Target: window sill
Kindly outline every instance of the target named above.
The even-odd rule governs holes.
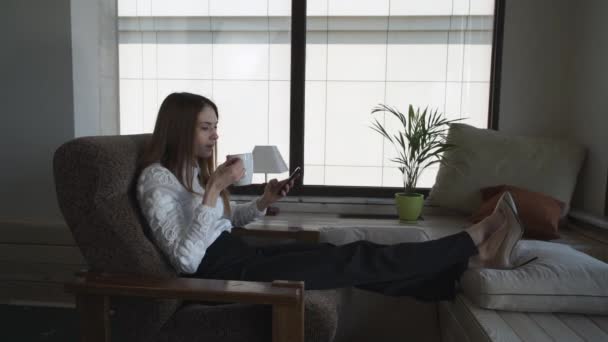
[[[602,217],[594,215],[584,212],[580,210],[572,209],[568,215],[571,218],[577,221],[579,221],[597,228],[608,230],[608,217]]]
[[[376,216],[397,215],[394,199],[390,198],[375,198],[353,197],[325,197],[303,196],[291,196],[286,197],[271,206],[279,208],[280,212],[297,213],[319,213],[340,215],[341,214],[356,214],[362,216],[368,215],[371,216],[378,215]],[[463,215],[455,211],[437,207],[426,202],[423,209],[423,215]],[[232,195],[230,199],[240,202],[250,201],[258,197],[250,195]]]

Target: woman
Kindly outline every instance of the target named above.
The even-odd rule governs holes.
[[[460,233],[437,240],[418,243],[403,243],[387,246],[361,241],[341,246],[296,243],[276,246],[254,247],[230,233],[232,226],[242,226],[255,219],[263,216],[267,207],[285,196],[293,186],[293,182],[271,180],[265,187],[263,194],[251,202],[237,205],[230,201],[226,188],[252,170],[245,170],[241,159],[229,158],[215,169],[218,116],[218,109],[214,103],[205,97],[188,93],[173,93],[166,98],[161,105],[152,137],[141,161],[142,170],[137,187],[138,200],[151,229],[155,241],[174,267],[184,276],[219,279],[262,281],[283,280],[304,280],[306,289],[324,289],[353,286],[390,295],[408,295],[424,300],[437,300],[453,298],[455,282],[466,268],[472,265],[505,268],[510,267],[510,253],[522,233],[514,208],[509,203],[509,195],[504,196],[490,216]]]

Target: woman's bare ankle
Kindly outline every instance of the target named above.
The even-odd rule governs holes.
[[[466,229],[465,232],[469,234],[475,245],[478,246],[482,243],[483,243],[484,239],[483,232],[482,234],[481,227],[477,224],[474,225]]]
[[[481,221],[475,224],[469,228],[467,230],[476,244],[478,246],[483,243],[495,233],[502,228],[505,219],[501,211],[495,211],[490,215],[485,218]]]

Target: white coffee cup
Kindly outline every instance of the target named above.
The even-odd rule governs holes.
[[[250,185],[252,182],[253,172],[254,168],[253,161],[253,153],[242,153],[240,154],[235,154],[228,156],[234,159],[234,157],[238,158],[242,160],[245,171],[245,175],[239,180],[232,185],[237,186],[241,186]]]

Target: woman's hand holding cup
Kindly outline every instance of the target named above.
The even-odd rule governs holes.
[[[208,185],[213,190],[220,192],[232,184],[238,181],[245,176],[244,162],[240,158],[228,156],[226,162],[218,166],[214,172],[210,177]]]
[[[235,186],[241,186],[250,185],[252,182],[253,173],[254,169],[253,160],[253,153],[240,153],[242,154],[228,155],[227,157],[228,161],[234,158],[238,158],[242,162],[242,166],[244,169],[244,173],[232,184]]]

